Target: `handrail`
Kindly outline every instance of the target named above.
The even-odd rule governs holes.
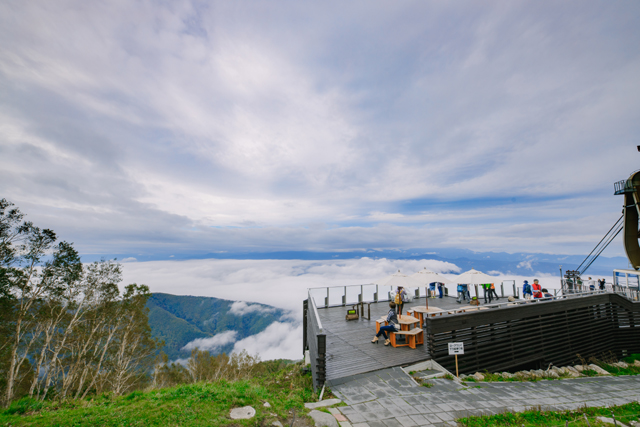
[[[547,302],[551,302],[555,300],[564,300],[580,298],[596,295],[613,293],[624,297],[633,301],[630,297],[623,292],[602,290],[578,292],[570,294],[559,295],[554,297],[538,298],[527,300],[520,299],[503,303],[487,304],[471,307],[474,308],[487,308],[491,309],[498,308],[498,309],[507,308],[510,304],[512,308],[515,305],[520,306],[530,304],[535,304]],[[439,313],[443,316],[447,316],[463,314],[473,314],[482,310],[473,310],[473,313],[467,313],[470,309],[468,306],[463,308],[451,309],[444,309],[442,313]]]
[[[323,328],[322,325],[317,309],[315,302],[312,296],[308,292],[308,299],[310,302],[312,306],[314,315],[319,329],[319,332],[323,332]]]

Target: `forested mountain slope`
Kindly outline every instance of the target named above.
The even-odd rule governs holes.
[[[153,293],[146,306],[150,309],[149,316],[149,323],[153,336],[165,341],[165,347],[161,349],[172,359],[189,357],[190,350],[180,350],[188,343],[198,338],[208,338],[226,331],[237,331],[236,341],[261,332],[274,321],[291,321],[286,318],[287,312],[267,305],[237,302],[210,297],[182,296],[160,293]],[[224,352],[229,353],[233,348],[233,342],[219,347],[208,349],[213,355]]]

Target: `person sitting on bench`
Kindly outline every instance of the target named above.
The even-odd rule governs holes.
[[[390,340],[386,332],[396,332],[400,329],[398,319],[395,311],[396,305],[392,300],[389,304],[390,309],[387,316],[387,326],[381,326],[379,331],[376,335],[371,342],[373,343],[377,343],[380,335],[384,336],[385,340],[384,346],[388,346],[390,344]]]

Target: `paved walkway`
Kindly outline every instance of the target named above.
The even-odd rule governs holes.
[[[466,383],[467,387],[446,379],[429,380],[434,386],[429,388],[420,386],[401,369],[396,367],[357,375],[330,382],[331,390],[349,406],[338,408],[349,420],[353,427],[369,427],[456,426],[455,419],[471,415],[494,414],[506,411],[519,412],[531,407],[554,410],[574,409],[585,406],[601,406],[618,405],[640,400],[640,376],[582,378],[534,382],[482,383]]]

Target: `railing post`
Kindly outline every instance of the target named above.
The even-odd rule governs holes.
[[[504,285],[505,284],[501,283],[501,297],[504,298]]]
[[[376,290],[374,294],[374,302],[378,303],[378,286],[376,283]]]
[[[327,294],[325,298],[325,308],[328,308],[329,306],[329,287],[325,288],[327,289]]]
[[[363,302],[363,285],[361,285],[361,291],[358,297],[358,302],[361,303]]]
[[[344,293],[342,297],[342,305],[345,306],[346,306],[346,302],[347,296],[346,294],[347,290],[346,292],[347,287],[345,285],[344,288]]]

